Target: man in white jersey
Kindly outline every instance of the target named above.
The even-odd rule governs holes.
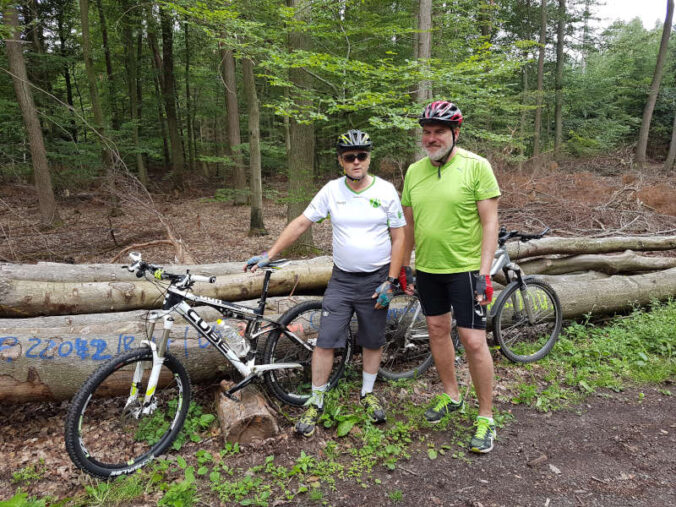
[[[317,193],[302,215],[290,222],[269,250],[248,260],[245,269],[265,266],[276,256],[295,241],[314,223],[330,217],[333,233],[333,272],[324,295],[319,335],[312,359],[312,395],[307,404],[308,408],[296,425],[296,432],[308,437],[314,433],[317,422],[323,411],[324,395],[333,363],[334,349],[345,347],[348,327],[353,314],[357,315],[359,330],[357,342],[363,349],[363,383],[360,400],[371,420],[376,423],[385,422],[386,416],[382,404],[373,393],[373,386],[379,369],[385,337],[387,309],[400,273],[403,253],[405,220],[398,195],[393,185],[382,179],[368,174],[372,144],[368,134],[358,130],[351,130],[339,137],[337,146],[338,162],[343,169],[344,176],[329,182]]]

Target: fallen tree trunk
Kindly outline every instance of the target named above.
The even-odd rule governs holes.
[[[561,237],[549,237],[524,243],[513,241],[508,243],[508,252],[512,260],[521,259],[530,257],[556,254],[575,255],[581,254],[621,252],[625,250],[644,251],[660,251],[676,249],[676,236],[629,236],[625,237],[591,238],[571,237],[567,238]]]
[[[131,282],[37,282],[29,280],[0,279],[0,317],[31,317],[45,315],[63,315],[110,312],[138,309],[160,308],[162,302],[163,290],[150,281],[142,280]],[[325,288],[333,267],[332,261],[311,263],[294,263],[272,275],[269,287],[269,295],[284,295],[294,291],[311,291]],[[263,272],[225,275],[216,278],[216,284],[199,284],[194,291],[200,295],[233,301],[238,301],[260,296],[263,280]]]
[[[550,258],[537,259],[520,262],[519,265],[525,273],[547,274],[556,275],[588,270],[603,272],[608,274],[633,273],[662,270],[676,267],[676,257],[656,257],[640,256],[629,249],[621,254],[615,255],[598,255],[592,254],[550,259]]]
[[[139,280],[134,274],[123,268],[123,264],[71,264],[47,262],[41,262],[34,264],[0,263],[0,279],[25,280],[52,282],[97,282],[120,281],[138,282]],[[234,274],[241,274],[244,262],[220,263],[192,265],[165,265],[165,269],[173,273],[183,273],[189,269],[191,273],[218,276]],[[304,266],[321,265],[332,262],[330,257],[323,256],[305,260],[293,261],[293,265]]]
[[[144,338],[142,322],[130,323],[126,319],[121,327],[115,327],[114,320],[105,322],[99,328],[95,321],[100,316],[71,316],[33,319],[0,319],[0,361],[0,402],[13,402],[64,399],[71,397],[83,382],[102,361],[117,353],[136,346]],[[643,305],[654,299],[665,299],[676,295],[676,267],[668,270],[633,276],[612,276],[581,284],[578,278],[561,282],[560,277],[548,277],[549,281],[558,293],[567,319],[589,314],[600,315],[629,310],[636,304]],[[230,365],[205,340],[198,337],[192,328],[178,324],[173,328],[171,351],[185,364],[195,382],[211,381],[233,373]],[[81,326],[40,327],[37,323],[58,324],[50,319],[61,319],[65,322],[80,320]],[[12,322],[22,323],[12,328]]]

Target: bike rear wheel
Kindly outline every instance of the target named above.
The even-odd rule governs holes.
[[[386,326],[386,343],[383,349],[383,355],[379,372],[382,377],[388,380],[395,380],[415,377],[423,373],[429,368],[433,361],[429,343],[429,334],[418,296],[414,295],[409,295],[403,292],[397,292],[392,299],[388,307],[388,314]]]
[[[269,392],[284,403],[301,407],[310,397],[312,390],[312,355],[318,339],[322,307],[321,300],[304,302],[290,309],[279,319],[279,323],[302,341],[307,347],[298,342],[282,331],[276,330],[270,333],[266,343],[263,355],[263,364],[286,363],[301,363],[303,369],[287,368],[267,371],[264,375],[264,379]],[[353,340],[349,329],[346,329],[347,336],[345,349],[334,349],[334,357],[332,369],[328,381],[328,389],[334,387],[344,372],[346,363],[351,356]]]
[[[153,358],[150,348],[145,347],[129,351],[114,358],[97,369],[74,396],[65,422],[65,440],[68,453],[75,465],[93,476],[103,478],[131,473],[162,453],[171,445],[181,430],[188,412],[191,390],[189,375],[182,364],[169,353],[165,357],[157,386],[149,406],[144,407],[143,403]],[[134,374],[138,364],[143,370],[140,383],[132,389]],[[132,391],[138,394],[137,399],[129,395]]]
[[[531,277],[523,277],[523,287],[517,282],[513,282],[507,286],[498,298],[495,304],[495,311],[493,319],[493,332],[495,340],[499,344],[501,353],[513,362],[524,363],[537,361],[549,353],[558,339],[562,327],[563,313],[559,299],[555,291],[547,282]],[[528,307],[532,312],[529,320]]]

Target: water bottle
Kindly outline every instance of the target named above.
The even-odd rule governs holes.
[[[222,319],[217,319],[217,328],[220,332],[222,338],[226,341],[228,345],[234,352],[240,358],[245,356],[249,350],[249,345],[247,341],[238,331],[238,330],[229,325]]]

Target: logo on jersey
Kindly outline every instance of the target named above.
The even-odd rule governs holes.
[[[370,199],[369,201],[371,205],[373,208],[377,208],[381,206],[381,202],[377,199]]]

